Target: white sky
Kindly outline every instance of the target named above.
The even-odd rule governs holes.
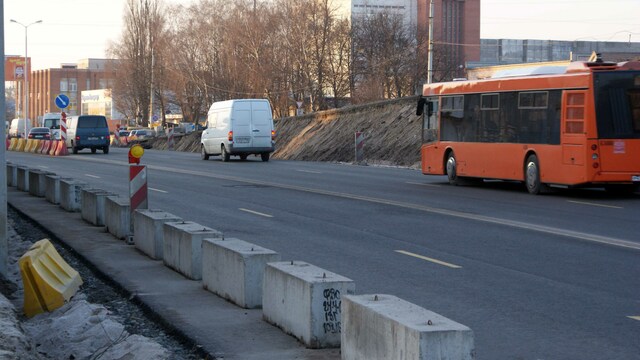
[[[74,63],[83,58],[104,58],[107,43],[119,37],[125,0],[4,0],[4,20],[5,54],[24,56],[24,28],[8,20],[13,19],[28,24],[41,19],[43,23],[28,27],[28,55],[32,58],[33,70],[55,67],[59,67],[61,63]],[[481,38],[504,38],[603,41],[625,41],[640,42],[640,0],[481,0]],[[165,2],[189,4],[196,0],[165,0]]]

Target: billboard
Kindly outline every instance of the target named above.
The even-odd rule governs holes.
[[[5,81],[23,81],[24,77],[25,69],[25,58],[18,56],[5,56]],[[29,67],[27,71],[30,71],[30,58],[27,58],[27,60]]]

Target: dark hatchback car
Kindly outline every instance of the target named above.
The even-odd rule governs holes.
[[[46,127],[35,127],[30,130],[28,134],[28,139],[50,140],[51,136],[50,129]]]

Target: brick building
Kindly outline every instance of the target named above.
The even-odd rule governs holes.
[[[107,89],[112,87],[115,76],[112,67],[114,60],[104,59],[84,59],[75,64],[62,64],[60,68],[54,68],[32,71],[29,80],[29,115],[33,122],[42,118],[45,113],[61,111],[55,106],[55,99],[58,94],[66,94],[70,100],[70,106],[64,111],[70,115],[81,115],[81,93],[85,90]],[[19,94],[21,99],[23,94]]]

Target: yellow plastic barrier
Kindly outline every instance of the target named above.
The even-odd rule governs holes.
[[[17,147],[18,139],[16,138],[11,138],[10,141],[10,145],[8,150],[13,151],[15,151],[16,145]]]
[[[29,152],[31,153],[35,153],[35,151],[37,148],[39,144],[39,140],[35,139],[33,139],[31,143],[31,147],[29,148]]]
[[[24,152],[25,151],[26,141],[24,138],[19,138],[17,146],[16,151]]]
[[[19,265],[24,288],[24,312],[26,316],[30,317],[46,311],[52,311],[60,307],[74,295],[82,284],[82,280],[77,271],[70,267],[58,253],[48,239],[42,239],[34,244],[19,260]]]

